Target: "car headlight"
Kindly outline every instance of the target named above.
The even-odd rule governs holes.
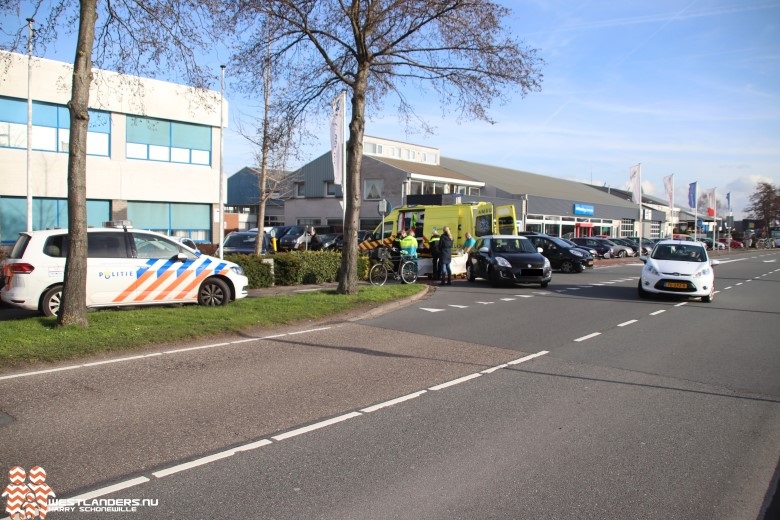
[[[583,257],[585,255],[581,252],[573,249],[569,251],[575,256],[579,257]]]
[[[244,272],[241,266],[240,265],[230,266],[231,271],[238,275],[244,275]]]
[[[504,258],[499,256],[500,257],[496,257],[496,264],[502,267],[511,268],[511,263]]]
[[[705,268],[700,270],[696,272],[693,276],[694,278],[698,278],[704,276],[708,276],[712,270],[708,267]]]
[[[549,259],[546,257],[544,257],[544,268],[549,268],[551,265]]]
[[[657,269],[653,266],[648,264],[646,267],[646,269],[651,275],[655,276],[659,276],[660,274]]]

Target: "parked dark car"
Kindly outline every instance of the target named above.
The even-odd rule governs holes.
[[[312,226],[297,225],[295,226],[290,226],[286,233],[279,239],[277,239],[277,249],[280,251],[286,251],[302,249],[307,249],[311,237],[310,233]],[[317,233],[321,235],[325,234],[336,233],[336,229],[332,226],[313,226]]]
[[[339,251],[343,250],[343,233],[337,234],[334,242],[328,249]],[[372,231],[360,230],[357,233],[357,243],[359,244],[364,241],[368,239],[373,237]]]
[[[604,258],[609,258],[613,256],[613,247],[604,239],[592,237],[575,237],[570,239],[573,242],[578,245],[596,250],[599,257]]]
[[[595,249],[585,246],[579,245],[573,242],[569,239],[561,237],[561,240],[573,247],[577,248],[586,252],[592,256],[594,259],[599,256]]]
[[[255,254],[258,232],[256,231],[238,231],[231,233],[226,237],[222,246],[223,254]],[[261,249],[261,254],[267,254],[269,250],[273,250],[270,246],[270,234],[264,233],[264,243]],[[216,255],[219,256],[219,249]]]
[[[564,273],[581,272],[586,268],[592,268],[594,263],[593,256],[584,250],[570,245],[557,237],[545,235],[529,235],[528,238],[536,248],[542,248],[542,253],[550,262],[553,269],[558,269]]]
[[[539,284],[542,288],[547,287],[552,277],[552,268],[549,260],[540,253],[527,237],[510,235],[487,235],[479,238],[475,247],[469,254],[466,265],[467,279],[472,283],[478,278],[488,279],[494,287],[506,283],[517,284]]]

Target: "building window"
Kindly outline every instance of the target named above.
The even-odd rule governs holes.
[[[295,184],[295,197],[299,198],[303,198],[305,197],[305,193],[304,189],[305,187],[305,183],[301,182],[299,182]]]
[[[126,152],[128,158],[135,159],[203,165],[211,165],[211,128],[207,126],[134,116],[127,116],[127,137]]]
[[[481,192],[481,188],[477,187],[469,187],[469,195],[479,196]]]
[[[32,101],[32,150],[45,151],[68,153],[70,125],[69,112],[67,106]],[[0,97],[0,147],[27,148],[27,101],[13,98]],[[87,154],[97,156],[110,156],[111,115],[107,112],[90,109],[87,139]]]
[[[622,219],[621,222],[620,237],[631,237],[635,235],[635,228],[633,219]]]
[[[335,184],[332,182],[325,182],[326,196],[327,197],[335,197],[337,189]]]
[[[383,180],[376,179],[374,180],[364,180],[364,200],[381,200],[383,191]]]

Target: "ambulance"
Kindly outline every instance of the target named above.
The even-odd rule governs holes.
[[[431,274],[431,264],[428,246],[428,240],[435,229],[440,235],[444,227],[449,225],[453,238],[453,252],[451,268],[454,274],[465,273],[465,256],[461,252],[467,231],[474,237],[499,234],[504,235],[517,235],[516,215],[514,205],[497,205],[487,202],[476,202],[435,205],[408,205],[393,209],[373,232],[371,236],[359,244],[360,253],[369,253],[378,247],[391,247],[399,231],[414,228],[418,243],[418,271],[420,275]]]

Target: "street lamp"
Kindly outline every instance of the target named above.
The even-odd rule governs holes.
[[[224,203],[224,185],[225,183],[224,170],[224,89],[225,71],[226,65],[221,65],[221,87],[220,110],[220,164],[219,187],[219,256],[221,260],[224,255],[223,249],[224,235],[224,223],[225,225],[224,212],[225,208]]]
[[[28,56],[27,101],[27,140],[26,173],[26,229],[29,233],[33,230],[32,201],[32,174],[31,170],[32,132],[32,100],[31,93],[32,71],[31,65],[33,46],[33,18],[27,18],[28,26]]]

